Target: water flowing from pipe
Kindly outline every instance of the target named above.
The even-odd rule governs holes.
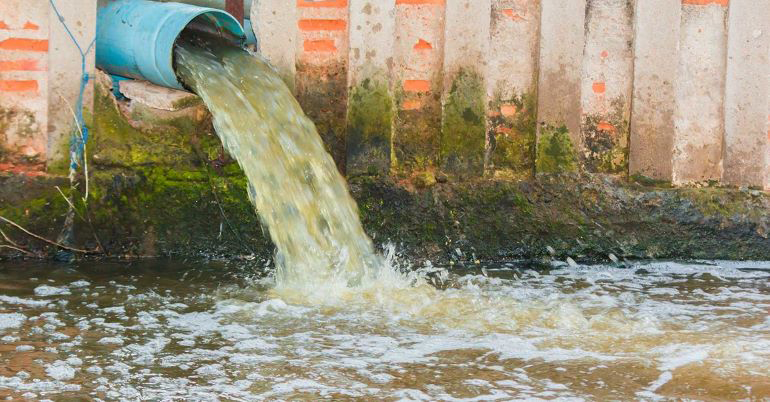
[[[321,283],[345,286],[357,285],[377,274],[382,262],[360,222],[357,207],[348,190],[346,182],[337,169],[315,128],[276,71],[262,58],[235,47],[218,45],[181,43],[176,52],[177,70],[181,80],[203,98],[213,115],[214,126],[228,152],[238,160],[250,183],[249,196],[276,247],[276,281],[278,287],[301,287]]]

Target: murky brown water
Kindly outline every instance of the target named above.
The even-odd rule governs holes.
[[[545,271],[512,265],[465,271],[454,276],[439,272],[430,275],[439,287],[416,283],[412,288],[339,292],[335,295],[302,297],[272,290],[272,280],[249,278],[253,270],[222,263],[194,264],[175,261],[153,261],[133,264],[85,263],[76,266],[21,263],[0,265],[0,397],[59,400],[68,397],[88,397],[106,400],[255,400],[380,399],[384,400],[643,399],[770,399],[770,263],[721,263],[717,264],[641,263],[628,268],[602,266],[556,267]]]

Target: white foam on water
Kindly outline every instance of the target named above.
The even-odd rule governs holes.
[[[44,307],[50,302],[44,301],[25,299],[13,296],[0,295],[0,302],[13,305],[21,305],[29,307]]]
[[[90,286],[91,285],[90,282],[83,280],[79,280],[77,281],[71,282],[69,285],[70,288],[86,288]]]
[[[70,295],[71,293],[69,289],[65,287],[57,287],[46,285],[40,285],[34,289],[35,295],[41,297],[45,297],[65,295]]]
[[[100,339],[99,338],[98,343],[104,345],[123,345],[125,342],[123,338],[121,337],[104,337]]]
[[[47,376],[60,381],[65,381],[70,380],[74,378],[76,373],[76,369],[70,366],[67,362],[58,360],[52,364],[48,365],[45,369]]]
[[[27,316],[23,314],[17,313],[0,313],[0,330],[11,329],[21,327],[23,323],[27,320]]]

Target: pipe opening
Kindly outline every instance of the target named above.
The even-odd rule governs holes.
[[[240,22],[225,11],[171,2],[166,3],[144,0],[119,0],[109,3],[99,10],[97,25],[96,54],[98,67],[114,75],[146,80],[159,85],[179,89],[183,89],[176,76],[174,50],[178,42],[186,38],[214,38],[232,45],[240,46],[244,44],[246,36]]]
[[[217,12],[208,12],[195,17],[180,33],[178,40],[182,38],[191,39],[202,35],[211,38],[216,38],[234,44],[241,44],[244,39],[241,27],[236,27],[229,26],[233,21],[229,18],[223,18],[221,14]]]

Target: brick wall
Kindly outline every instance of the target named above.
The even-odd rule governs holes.
[[[74,122],[68,103],[75,106],[81,81],[81,65],[79,52],[65,31],[61,21],[53,12],[48,0],[3,0],[0,4],[0,147],[3,151],[0,161],[0,169],[33,172],[44,170],[49,162],[65,156],[66,147]],[[58,0],[57,4],[72,32],[79,41],[87,46],[95,35],[96,0]],[[88,59],[89,71],[93,74],[93,52]],[[86,104],[91,99],[87,95]]]
[[[406,175],[424,171],[442,171],[463,176],[486,175],[516,177],[538,172],[582,170],[618,174],[638,174],[679,184],[718,182],[739,186],[770,186],[770,0],[258,0],[252,8],[252,20],[264,53],[277,67],[314,121],[341,170],[355,174],[374,170]],[[52,18],[47,1],[5,0],[0,5],[0,144],[17,159],[46,162],[54,159],[72,125],[59,98],[72,99],[79,79],[79,60],[56,18]],[[75,0],[63,6],[82,44],[92,35],[96,0]]]

